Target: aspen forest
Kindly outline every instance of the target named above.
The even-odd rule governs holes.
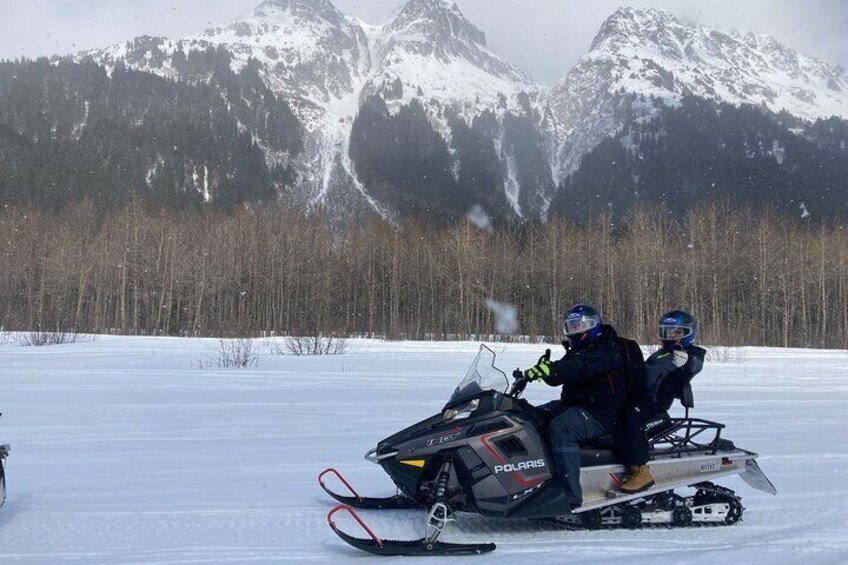
[[[223,336],[297,335],[371,336],[392,339],[480,339],[558,338],[561,311],[578,302],[594,303],[619,332],[649,344],[658,315],[671,308],[689,308],[701,321],[702,341],[709,345],[758,345],[842,348],[848,346],[848,241],[842,223],[805,219],[719,203],[699,206],[680,216],[659,207],[634,209],[618,221],[605,217],[584,225],[564,219],[499,226],[491,233],[464,222],[449,228],[416,221],[398,227],[377,221],[341,235],[328,229],[320,217],[277,206],[231,212],[162,211],[135,205],[102,217],[91,202],[66,207],[62,213],[7,206],[0,214],[2,268],[0,272],[0,326],[6,330],[59,329],[65,331],[154,335]],[[488,298],[517,308],[519,327],[516,336],[495,336],[494,315],[485,304]]]

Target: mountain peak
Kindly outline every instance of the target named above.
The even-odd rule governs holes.
[[[624,41],[645,41],[653,43],[660,42],[674,42],[674,37],[679,35],[688,25],[675,15],[669,12],[654,8],[636,9],[629,7],[621,7],[606,19],[601,26],[591,45],[591,51],[598,49],[607,44],[614,46]]]
[[[336,8],[334,4],[328,0],[267,0],[256,8],[253,14],[253,18],[268,18],[273,19],[290,15],[308,20],[320,19],[325,20],[336,26],[344,19],[344,14]]]
[[[286,10],[321,10],[328,9],[337,10],[335,6],[328,0],[265,0],[255,9],[260,10],[269,10],[273,9]]]
[[[444,0],[409,0],[397,13],[389,25],[389,29],[393,31],[405,31],[409,36],[418,33],[428,41],[439,44],[447,44],[451,42],[458,41],[471,45],[479,45],[486,48],[486,41],[485,34],[470,21],[464,15],[455,3]]]

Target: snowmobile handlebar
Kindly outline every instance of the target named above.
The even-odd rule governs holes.
[[[516,369],[513,373],[513,377],[515,380],[508,394],[509,397],[517,398],[521,395],[530,381],[524,374],[520,369]]]
[[[520,397],[527,385],[531,380],[520,368],[516,368],[513,372],[512,375],[515,380],[508,394],[508,396],[515,398]],[[546,349],[544,355],[539,358],[539,363],[550,361],[551,353],[551,349]]]

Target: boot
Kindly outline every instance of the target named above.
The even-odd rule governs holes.
[[[642,492],[654,486],[655,482],[647,465],[639,465],[630,467],[630,474],[626,481],[618,488],[622,493],[631,494]]]

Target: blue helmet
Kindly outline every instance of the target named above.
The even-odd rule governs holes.
[[[658,336],[665,347],[673,347],[679,344],[684,347],[688,347],[692,345],[697,337],[698,329],[698,323],[694,316],[682,310],[673,310],[662,315],[659,322],[658,329]]]
[[[563,314],[563,335],[573,348],[578,349],[585,347],[597,340],[601,333],[603,321],[599,312],[591,306],[583,304],[579,304],[572,307]]]

